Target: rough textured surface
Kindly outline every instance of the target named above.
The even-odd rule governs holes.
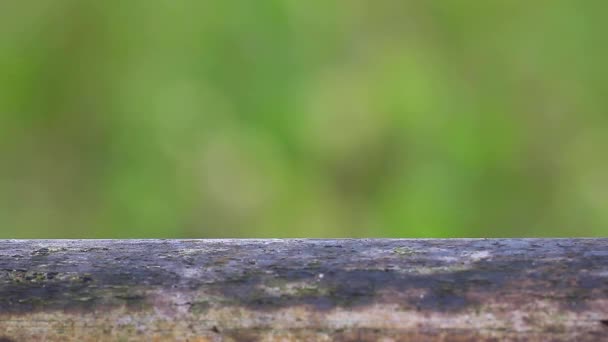
[[[109,341],[169,340],[192,341],[272,341],[297,340],[320,341],[387,341],[534,340],[593,341],[608,339],[608,239],[463,239],[449,240],[357,239],[353,240],[0,240],[0,341],[50,340]]]

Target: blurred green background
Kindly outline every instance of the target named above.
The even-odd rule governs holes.
[[[223,1],[126,1],[42,0],[0,2],[0,236],[5,238],[196,237],[480,237],[517,236],[608,236],[608,85],[607,2],[554,0],[514,1],[459,0],[455,1],[303,1],[297,0]]]

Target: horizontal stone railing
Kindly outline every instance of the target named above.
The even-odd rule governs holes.
[[[474,340],[593,341],[608,340],[608,239],[421,239],[272,240],[0,240],[0,341],[290,341],[463,341]]]

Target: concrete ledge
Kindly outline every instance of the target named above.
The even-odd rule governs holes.
[[[0,240],[0,341],[221,341],[428,341],[479,340],[596,341],[608,338],[608,239],[404,239],[272,240]]]

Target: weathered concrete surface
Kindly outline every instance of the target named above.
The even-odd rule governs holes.
[[[591,341],[608,340],[608,239],[464,239],[450,240],[359,239],[355,240],[0,240],[0,341],[155,341],[282,341],[286,340],[331,341],[453,341],[486,340]]]

